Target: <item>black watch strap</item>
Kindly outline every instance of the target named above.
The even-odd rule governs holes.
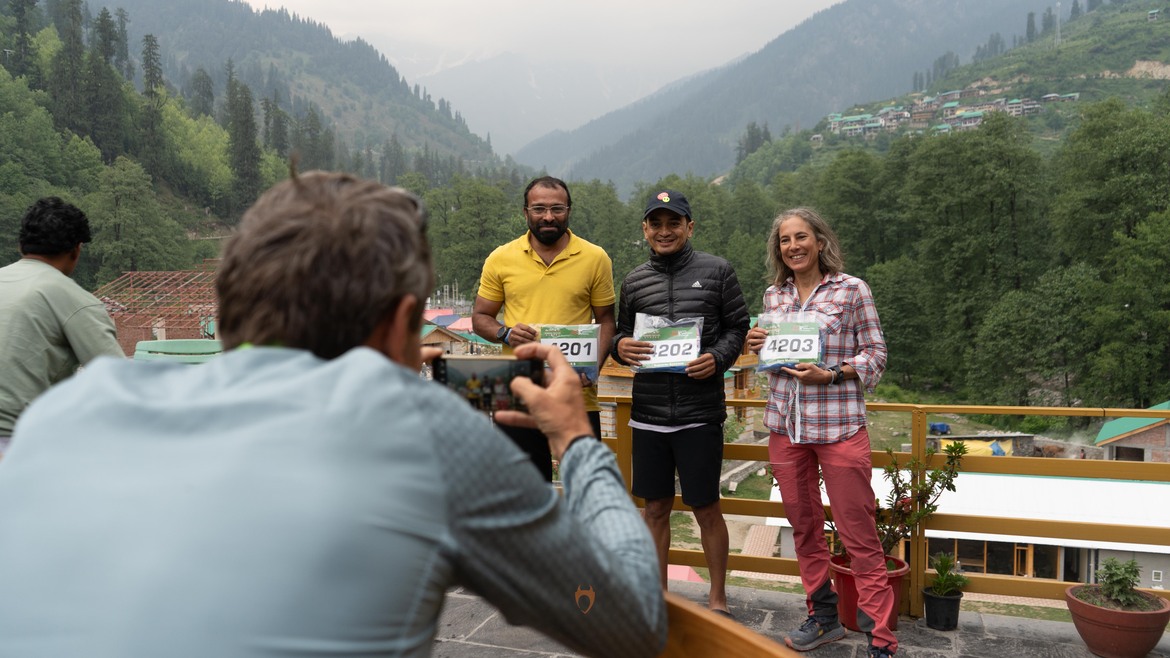
[[[843,375],[842,370],[840,365],[834,365],[827,369],[832,373],[833,377],[829,384],[830,385],[835,385],[841,382]]]

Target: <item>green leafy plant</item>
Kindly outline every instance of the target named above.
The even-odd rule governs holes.
[[[957,570],[957,562],[951,553],[939,552],[930,558],[931,567],[935,569],[937,574],[931,585],[931,592],[939,596],[952,596],[961,592],[968,583],[970,579]]]
[[[1112,609],[1131,611],[1147,611],[1160,609],[1161,605],[1157,597],[1137,590],[1136,586],[1140,579],[1140,567],[1135,559],[1122,562],[1114,558],[1106,558],[1096,573],[1098,582],[1096,586],[1090,585],[1077,588],[1074,594],[1077,598],[1089,604]]]
[[[876,512],[877,528],[883,551],[890,555],[902,540],[910,537],[914,529],[937,511],[939,498],[946,491],[956,491],[955,483],[963,457],[967,452],[966,445],[960,442],[953,442],[944,447],[946,458],[944,466],[928,470],[926,464],[935,453],[934,449],[927,448],[925,462],[914,458],[903,467],[899,465],[892,450],[886,449],[891,461],[884,469],[884,476],[891,485],[891,489],[882,505],[880,500]]]
[[[1140,593],[1135,589],[1140,577],[1140,567],[1134,558],[1123,563],[1112,557],[1103,561],[1100,569],[1096,572],[1102,593],[1121,607],[1125,608],[1139,605],[1142,600]]]

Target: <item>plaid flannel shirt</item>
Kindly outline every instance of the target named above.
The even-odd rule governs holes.
[[[864,392],[873,390],[885,369],[887,351],[872,293],[865,282],[845,273],[826,275],[801,307],[792,277],[779,286],[769,286],[764,295],[764,313],[815,311],[824,323],[824,366],[850,364],[860,377],[831,386],[806,384],[780,371],[770,373],[770,388],[764,421],[769,430],[788,436],[795,443],[833,443],[847,438],[866,426]]]

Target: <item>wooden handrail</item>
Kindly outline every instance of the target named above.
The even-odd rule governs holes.
[[[665,597],[668,611],[669,627],[667,643],[659,658],[769,658],[797,658],[799,654],[772,640],[732,620],[717,614],[675,593],[666,592]]]
[[[1107,524],[1094,524],[937,513],[927,520],[909,540],[922,550],[911,551],[910,574],[904,581],[903,611],[917,617],[922,611],[922,588],[929,583],[933,572],[927,569],[926,529],[1023,536],[1067,538],[1103,542],[1119,536],[1150,545],[1170,546],[1170,528]],[[1160,482],[1170,482],[1170,464],[1090,460],[966,456],[961,472]],[[933,466],[942,465],[946,455],[936,454],[928,461],[925,455],[928,436],[927,414],[958,414],[1112,417],[1170,418],[1170,411],[1141,409],[1038,407],[1006,407],[959,405],[933,405],[866,402],[869,410],[909,413],[911,423],[911,453],[895,452],[901,462],[912,456]],[[971,574],[970,592],[1061,599],[1066,582],[1035,578]],[[631,396],[599,396],[600,402],[615,405],[617,438],[605,440],[615,451],[624,476],[629,478],[631,434],[628,425],[632,400]],[[792,575],[799,573],[795,559],[730,555],[728,569]],[[782,502],[721,498],[724,513],[766,517],[784,517]],[[768,462],[767,445],[728,444],[725,448],[725,459]],[[670,549],[669,563],[706,567],[701,550]],[[763,407],[766,401],[757,399],[727,399],[728,407]],[[890,463],[888,454],[872,452],[873,467],[880,468]],[[674,510],[690,510],[676,495],[673,506]],[[1170,590],[1146,590],[1169,599]]]

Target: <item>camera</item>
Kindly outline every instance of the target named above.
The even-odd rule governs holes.
[[[441,383],[467,401],[473,408],[489,414],[504,410],[526,410],[519,397],[513,395],[510,386],[512,379],[518,376],[528,377],[538,385],[543,385],[544,365],[542,360],[523,360],[510,356],[496,356],[447,355],[433,360],[433,380]]]

